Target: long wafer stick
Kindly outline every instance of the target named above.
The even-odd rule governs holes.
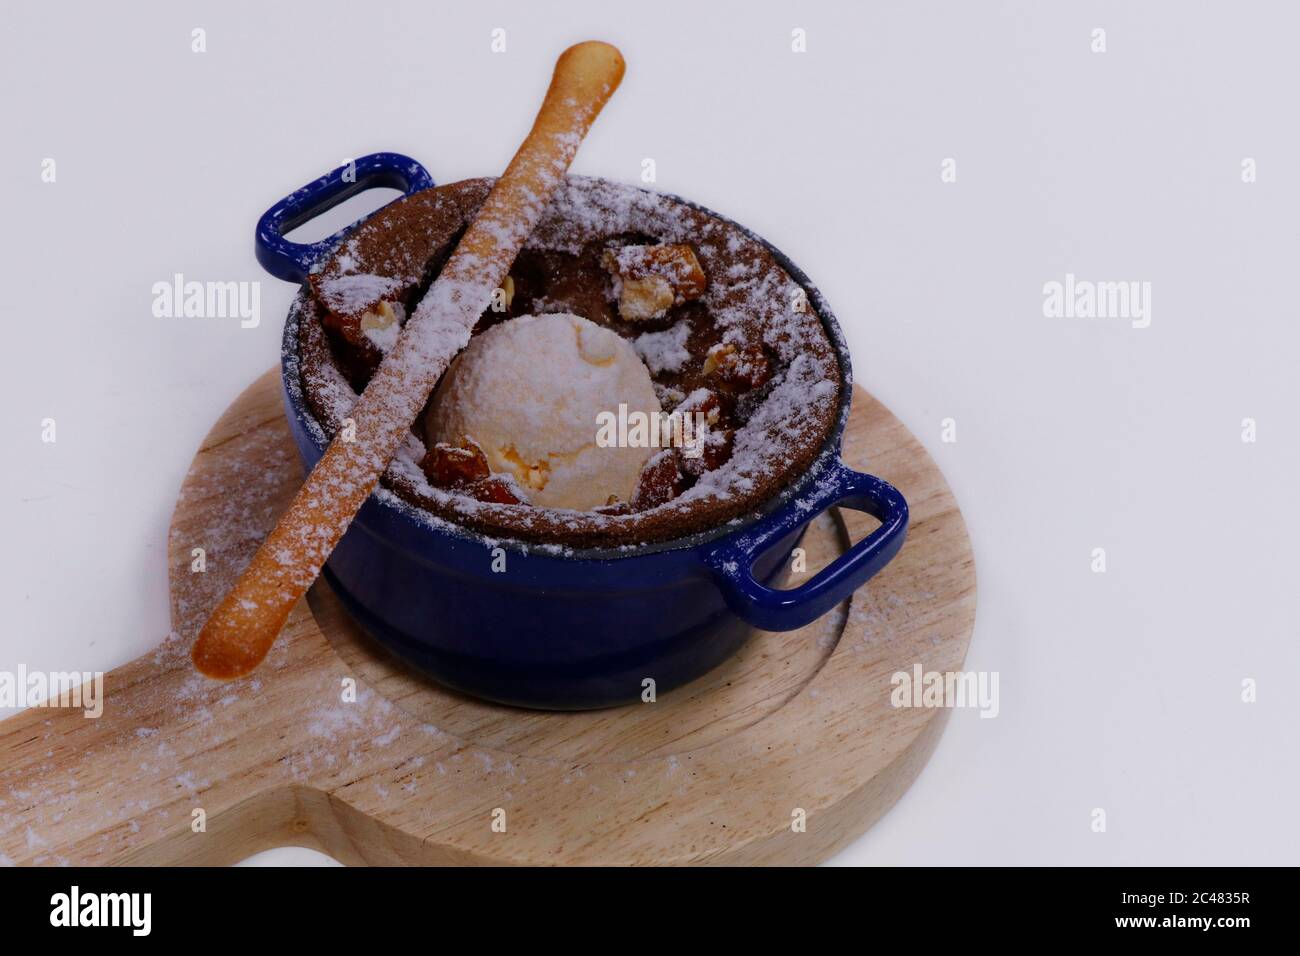
[[[548,91],[531,130],[458,245],[352,409],[356,437],[348,442],[336,436],[245,571],[205,624],[191,653],[198,670],[215,679],[233,679],[249,673],[265,657],[295,604],[301,599],[395,454],[450,360],[467,344],[472,327],[490,302],[493,290],[502,285],[521,246],[534,229],[596,116],[620,83],[624,70],[624,59],[614,46],[594,41],[571,46],[560,56]]]

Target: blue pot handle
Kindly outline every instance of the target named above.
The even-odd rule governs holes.
[[[729,608],[749,624],[767,631],[787,631],[803,627],[843,601],[890,562],[904,543],[909,517],[907,501],[893,486],[873,476],[856,472],[836,461],[827,474],[819,477],[805,493],[706,554],[705,560],[720,586]],[[881,521],[880,527],[835,560],[804,585],[787,591],[769,588],[754,577],[753,565],[765,552],[812,520],[816,515],[835,505],[869,513]]]
[[[306,185],[278,202],[259,219],[256,229],[255,246],[257,260],[270,273],[278,278],[298,283],[305,281],[313,265],[331,251],[354,224],[325,239],[309,244],[291,242],[283,235],[361,191],[377,187],[399,188],[407,196],[435,185],[433,179],[421,164],[404,155],[388,152],[369,154],[354,161],[356,177],[343,178],[352,165],[340,167]]]

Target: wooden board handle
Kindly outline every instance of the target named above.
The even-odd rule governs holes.
[[[559,57],[550,87],[530,132],[378,369],[353,409],[354,432],[336,437],[236,584],[207,621],[193,648],[193,662],[205,676],[226,680],[245,676],[263,660],[292,610],[313,581],[404,440],[448,363],[467,344],[471,329],[507,276],[518,252],[544,212],[590,126],[621,81],[625,64],[617,48],[593,40],[571,47]]]
[[[293,842],[288,836],[256,833],[267,824],[284,829],[282,807],[291,794],[281,781],[271,785],[248,770],[262,755],[284,750],[270,715],[294,702],[284,693],[303,690],[284,680],[273,700],[259,696],[220,706],[224,686],[208,683],[211,693],[195,692],[196,679],[181,645],[167,644],[103,676],[103,715],[89,719],[79,707],[35,707],[0,722],[0,865],[38,865],[131,863],[231,863],[274,842]],[[192,826],[198,809],[205,818],[202,832]]]

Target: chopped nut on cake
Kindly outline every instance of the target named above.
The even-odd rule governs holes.
[[[469,436],[464,436],[457,446],[440,441],[430,448],[421,462],[421,467],[431,484],[436,487],[457,489],[465,487],[491,474],[484,451]]]
[[[721,412],[721,403],[719,397],[714,391],[704,388],[699,388],[683,399],[675,408],[674,412],[683,415],[692,414],[702,414],[706,424],[711,425],[718,422]]]
[[[678,464],[683,474],[696,479],[719,467],[730,457],[733,440],[733,430],[723,418],[722,400],[716,391],[706,388],[698,388],[677,405],[672,414],[673,424],[672,444],[677,450]]]
[[[720,387],[732,393],[753,390],[767,383],[771,378],[771,365],[762,348],[756,345],[745,345],[738,347],[731,343],[721,343],[708,350],[703,367],[704,375],[716,381]]]
[[[653,456],[641,471],[631,503],[632,511],[644,511],[668,502],[678,496],[684,488],[684,482],[673,449],[666,449]]]
[[[522,496],[516,493],[518,487],[505,476],[494,475],[474,482],[466,488],[466,493],[480,501],[496,504],[525,504]]]
[[[596,513],[609,516],[619,516],[631,514],[631,508],[628,503],[620,500],[617,495],[611,495],[605,505],[599,506],[593,509]]]
[[[606,250],[601,263],[615,277],[620,317],[628,321],[641,321],[660,318],[672,307],[701,297],[707,286],[707,279],[692,247],[687,244],[632,245]]]
[[[503,281],[501,287],[493,293],[493,300],[490,308],[495,312],[508,312],[511,307],[515,293],[515,283],[512,276],[507,275]]]
[[[405,310],[401,303],[392,303],[386,300],[378,302],[372,309],[360,315],[359,328],[361,333],[383,352],[388,352],[396,344]]]
[[[470,436],[463,436],[457,445],[439,441],[426,453],[420,465],[431,485],[438,488],[457,491],[484,502],[500,504],[522,504],[523,500],[516,486],[507,476],[491,474],[486,456],[480,446]]]
[[[678,449],[678,462],[683,473],[697,479],[705,474],[722,466],[730,458],[734,442],[734,433],[731,429],[708,427],[695,439],[695,444]]]
[[[395,342],[405,316],[405,310],[400,300],[403,290],[402,284],[390,278],[373,274],[338,274],[321,272],[312,274],[309,279],[317,300],[325,308],[324,323],[334,330],[353,346],[375,348],[385,353]]]

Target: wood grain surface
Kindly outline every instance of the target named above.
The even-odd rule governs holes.
[[[975,618],[975,569],[964,522],[941,473],[916,439],[878,402],[858,388],[844,444],[844,461],[890,481],[907,496],[913,513],[909,537],[898,559],[849,601],[801,632],[755,634],[736,657],[697,681],[646,704],[586,713],[542,713],[483,703],[440,688],[393,661],[350,622],[323,581],[297,607],[263,667],[246,680],[217,684],[194,671],[187,652],[201,622],[245,565],[303,478],[280,402],[278,370],[259,379],[232,404],[200,448],[175,507],[170,544],[173,631],[156,650],[106,675],[104,716],[92,720],[75,708],[33,708],[0,723],[0,863],[230,863],[274,846],[308,845],[349,864],[801,864],[821,861],[872,825],[913,782],[937,742],[948,711],[891,706],[891,676],[897,672],[961,670]],[[804,540],[810,573],[869,530],[873,519],[848,511],[818,518]],[[203,550],[204,571],[195,571],[195,548]]]

